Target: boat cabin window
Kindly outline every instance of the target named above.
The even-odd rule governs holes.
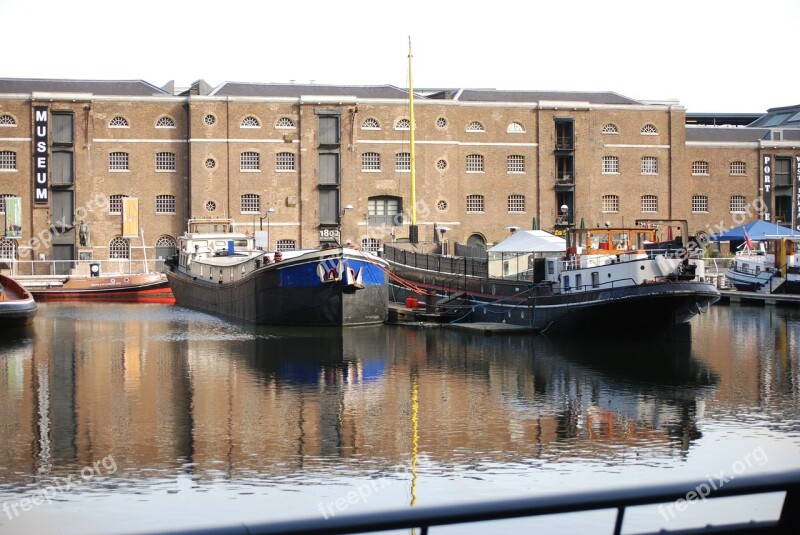
[[[591,273],[592,288],[598,288],[599,286],[599,272],[595,271]]]
[[[575,277],[576,283],[576,289],[578,290],[582,290],[582,274],[576,274],[576,279]]]
[[[563,286],[565,291],[568,291],[570,288],[570,279],[568,275],[565,275],[563,279]]]
[[[551,275],[555,274],[555,261],[553,260],[548,260],[547,263],[547,271],[549,275]]]

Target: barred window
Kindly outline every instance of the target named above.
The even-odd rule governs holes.
[[[447,169],[448,165],[447,161],[444,159],[440,159],[438,160],[437,161],[436,166],[439,171],[443,171]]]
[[[117,236],[110,241],[109,248],[109,259],[130,259],[130,243],[128,239]]]
[[[259,153],[250,151],[245,151],[240,154],[240,171],[260,171],[260,157]]]
[[[16,241],[18,240],[12,239],[0,238],[0,259],[16,259]]]
[[[247,116],[242,119],[240,124],[240,128],[260,128],[261,125],[257,118],[253,116]]]
[[[176,157],[175,153],[169,152],[160,152],[156,154],[156,162],[155,160],[156,171],[176,171]]]
[[[216,122],[216,117],[212,114],[207,114],[204,118],[204,124],[208,126],[213,126]]]
[[[240,201],[240,213],[247,214],[260,213],[260,196],[257,194],[242,194]]]
[[[13,197],[16,195],[4,193],[6,194],[0,194],[0,214],[4,214],[6,210],[6,203],[5,199],[9,197]]]
[[[618,134],[619,132],[618,126],[612,123],[606,123],[602,128],[601,133],[604,134]]]
[[[176,213],[176,201],[174,195],[156,195],[156,213],[167,214],[172,214]]]
[[[294,250],[297,248],[295,239],[281,239],[277,240],[276,247],[276,251],[287,251]]]
[[[288,129],[295,128],[295,123],[291,118],[287,117],[280,117],[277,121],[275,127],[279,129]]]
[[[525,195],[513,194],[508,196],[507,202],[508,212],[511,213],[520,213],[525,212]]]
[[[658,197],[655,195],[643,195],[641,198],[641,213],[658,213]]]
[[[735,161],[730,163],[730,175],[735,176],[746,176],[746,163],[741,161]]]
[[[395,161],[395,171],[410,171],[411,167],[411,157],[409,152],[401,152],[396,154]]]
[[[380,124],[377,119],[370,117],[364,120],[361,125],[361,129],[370,130],[380,130]]]
[[[485,129],[483,124],[477,121],[472,121],[467,125],[466,130],[468,132],[485,132]]]
[[[122,199],[128,197],[128,195],[120,194],[114,194],[109,197],[108,212],[110,214],[116,214],[118,215],[122,213]]]
[[[361,241],[362,250],[372,253],[377,253],[381,246],[380,240],[375,238],[363,238]]]
[[[0,115],[0,127],[12,127],[16,126],[16,121],[12,116],[7,114],[2,114],[4,115]]]
[[[375,152],[366,152],[362,154],[362,158],[361,171],[380,171],[381,167],[380,154]]]
[[[693,195],[691,203],[692,213],[708,213],[708,197],[704,195]]]
[[[439,200],[438,202],[437,200],[437,209],[442,212],[447,210],[448,206],[448,205],[447,201],[443,200]]]
[[[512,122],[508,125],[507,129],[507,133],[525,133],[525,129],[523,125],[521,123],[517,122]]]
[[[615,195],[603,195],[602,198],[602,213],[615,213],[619,212],[619,196]]]
[[[709,163],[706,161],[693,161],[691,170],[693,175],[709,175]]]
[[[436,121],[436,127],[440,129],[443,129],[447,127],[447,122],[446,118],[442,117],[438,117]]]
[[[127,152],[110,152],[109,155],[109,171],[125,171],[129,170],[129,156]]]
[[[641,132],[642,135],[654,135],[658,134],[658,130],[657,129],[654,125],[650,124],[647,124],[642,127]]]
[[[522,155],[509,155],[507,158],[507,173],[525,173],[525,157]]]
[[[607,174],[619,174],[619,157],[615,156],[604,156],[602,160],[602,173]]]
[[[295,154],[290,152],[280,152],[276,154],[276,171],[295,171]]]
[[[405,118],[400,118],[395,125],[395,130],[410,130],[411,125],[410,120],[411,119]]]
[[[484,159],[483,155],[477,154],[469,154],[466,158],[466,173],[480,173],[484,172]]]
[[[646,175],[653,175],[658,174],[658,161],[657,157],[651,156],[645,156],[641,158],[641,174]]]
[[[212,158],[207,158],[204,162],[204,166],[208,169],[210,170],[215,168],[216,166],[216,161]]]
[[[745,196],[741,195],[735,195],[730,197],[730,213],[746,213],[746,201]]]
[[[175,123],[173,119],[167,116],[163,116],[158,119],[156,123],[156,128],[174,128],[176,127]]]
[[[121,116],[114,116],[109,122],[109,128],[128,128],[129,126],[128,120]]]
[[[212,212],[216,211],[217,205],[216,207],[216,202],[212,200],[210,200],[206,202],[205,207],[208,212]]]
[[[0,151],[0,170],[17,170],[17,163],[16,152],[12,151]]]
[[[466,201],[466,209],[467,213],[473,213],[484,212],[484,196],[479,194],[472,194],[467,196]]]

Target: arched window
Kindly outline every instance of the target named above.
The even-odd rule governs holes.
[[[368,130],[380,130],[380,124],[377,119],[370,117],[364,120],[361,125],[361,129]]]
[[[295,128],[295,123],[291,118],[287,117],[280,117],[276,122],[276,128],[283,129],[288,129]]]
[[[12,260],[16,258],[16,240],[4,238],[0,238],[0,260]]]
[[[260,171],[260,156],[258,152],[250,151],[245,151],[240,154],[240,171]]]
[[[507,173],[525,173],[525,159],[524,155],[509,155],[507,158]]]
[[[4,115],[0,115],[0,127],[12,127],[17,126],[16,120],[12,116],[7,114],[2,114]]]
[[[129,124],[128,120],[121,116],[114,116],[109,122],[109,128],[128,128]]]
[[[126,152],[110,152],[109,155],[108,166],[109,164],[109,171],[129,171],[129,154]]]
[[[473,121],[469,122],[466,128],[467,133],[468,132],[485,132],[485,128],[483,124],[477,121]]]
[[[508,213],[525,213],[525,196],[518,194],[513,194],[508,196],[507,203]]]
[[[730,175],[735,176],[746,176],[746,171],[747,167],[745,162],[741,161],[735,161],[730,163]]]
[[[5,150],[0,152],[0,170],[17,170],[17,157],[16,152],[12,151]]]
[[[257,194],[242,194],[240,200],[240,212],[243,214],[260,214],[260,196]]]
[[[484,173],[484,159],[483,155],[479,154],[470,154],[466,156],[466,173]]]
[[[619,130],[617,126],[616,125],[611,123],[606,123],[602,128],[601,133],[604,134],[618,134]]]
[[[362,154],[362,159],[361,170],[369,172],[376,171],[380,171],[381,167],[380,154],[376,152],[366,152]]]
[[[156,171],[176,171],[176,154],[172,152],[157,152],[155,158],[155,167]]]
[[[655,195],[643,195],[641,198],[641,213],[658,213],[658,197]]]
[[[507,129],[507,133],[525,133],[525,129],[523,125],[521,123],[517,122],[512,122],[508,125]]]
[[[705,176],[709,175],[709,163],[706,161],[693,161],[691,171],[692,175],[696,175]]]
[[[112,239],[109,245],[109,259],[130,259],[130,243],[128,239],[117,236]]]
[[[466,209],[467,213],[480,213],[484,212],[484,196],[479,194],[472,194],[467,196],[466,201]]]
[[[603,195],[602,198],[602,213],[615,213],[619,212],[619,195]]]
[[[157,121],[155,127],[158,128],[174,128],[176,127],[175,123],[173,119],[167,116],[161,116]]]
[[[411,124],[409,119],[407,118],[400,118],[395,125],[395,130],[410,130]]]
[[[257,118],[253,116],[247,116],[242,119],[240,124],[240,128],[260,128],[261,125]]]
[[[295,154],[290,152],[280,152],[276,154],[276,171],[295,171]]]
[[[362,250],[372,253],[377,253],[381,247],[381,240],[374,238],[363,238],[361,241],[361,246]]]
[[[659,134],[657,129],[654,125],[650,124],[646,124],[642,127],[641,131],[641,135],[655,135]]]
[[[486,246],[486,240],[484,236],[478,233],[474,233],[468,237],[467,241],[467,245],[475,246],[483,248],[487,247]]]

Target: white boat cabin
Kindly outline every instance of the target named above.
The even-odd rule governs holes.
[[[241,233],[234,232],[233,220],[221,219],[201,219],[199,220],[189,220],[188,231],[178,238],[178,270],[190,276],[199,279],[220,282],[235,282],[263,265],[265,260],[265,252],[255,248],[253,238]]]

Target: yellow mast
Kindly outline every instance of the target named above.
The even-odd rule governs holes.
[[[412,73],[412,63],[411,40],[409,35],[408,69],[409,89],[409,104],[410,126],[410,162],[411,184],[411,201],[412,205],[411,210],[411,225],[416,225],[416,199],[415,176],[415,139],[414,100]]]

